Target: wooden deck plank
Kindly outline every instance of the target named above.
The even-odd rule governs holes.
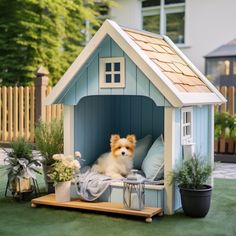
[[[44,205],[63,207],[81,209],[94,211],[105,212],[113,213],[118,214],[131,215],[149,218],[153,217],[155,215],[162,215],[163,211],[161,208],[155,208],[147,207],[141,211],[126,209],[122,206],[124,205],[119,203],[105,202],[85,202],[78,199],[73,199],[69,202],[56,202],[55,199],[55,194],[50,194],[45,196],[37,198],[36,198],[31,201],[33,205],[31,206]]]

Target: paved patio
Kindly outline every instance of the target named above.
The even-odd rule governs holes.
[[[215,167],[213,172],[213,176],[216,178],[234,179],[236,179],[236,163],[227,163],[215,162]],[[0,148],[0,165],[4,165],[4,158],[6,157],[7,153],[5,152],[4,149]],[[33,151],[34,155],[39,155],[39,152],[37,151]],[[6,151],[10,151],[10,149],[8,148],[5,149]]]

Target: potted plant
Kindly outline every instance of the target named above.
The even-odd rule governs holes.
[[[52,156],[54,161],[55,161],[51,166],[51,168],[48,174],[48,175],[52,181],[53,180],[55,184],[55,193],[56,201],[59,202],[65,202],[70,201],[70,191],[71,181],[74,177],[75,171],[80,169],[80,164],[78,160],[75,160],[73,156],[69,155],[66,156],[62,154],[56,154]],[[80,153],[76,151],[75,155],[76,157],[80,157]]]
[[[53,181],[49,178],[48,173],[50,170],[51,165],[56,161],[52,158],[54,154],[61,153],[63,152],[63,124],[62,120],[51,120],[53,121],[47,123],[45,122],[39,121],[36,127],[35,132],[35,136],[36,148],[40,151],[44,158],[43,162],[41,163],[43,164],[44,176],[47,192],[50,193],[54,192],[54,190]]]
[[[206,184],[206,182],[212,173],[212,169],[210,165],[199,157],[197,158],[196,156],[192,158],[183,162],[182,166],[178,169],[174,171],[172,177],[178,184],[180,191],[182,207],[185,214],[192,217],[205,217],[208,212],[210,207],[212,187]]]
[[[16,141],[12,142],[11,147],[11,151],[9,151],[9,152],[5,150],[7,152],[7,156],[4,161],[6,164],[5,169],[6,167],[8,178],[8,184],[11,191],[14,196],[19,195],[24,197],[24,195],[28,192],[32,192],[33,190],[31,185],[31,181],[32,179],[36,179],[36,173],[37,173],[41,174],[38,168],[41,164],[39,158],[37,157],[33,157],[31,144],[26,143],[26,141],[22,138],[18,138]]]

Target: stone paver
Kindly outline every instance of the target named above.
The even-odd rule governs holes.
[[[214,178],[221,178],[232,179],[236,179],[236,163],[227,163],[215,162],[215,167],[213,173]]]

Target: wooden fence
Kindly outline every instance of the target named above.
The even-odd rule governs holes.
[[[46,97],[52,89],[52,87],[48,86],[47,83],[48,78],[42,72],[37,79],[39,82],[37,86],[25,87],[0,87],[0,142],[7,142],[15,140],[19,137],[24,137],[27,141],[34,142],[34,133],[36,122],[41,116],[42,110],[46,114],[41,118],[48,123],[54,119],[60,119],[63,114],[63,105],[56,105],[44,106],[43,103]]]
[[[217,88],[227,100],[227,103],[223,104],[220,106],[216,106],[216,111],[224,112],[228,112],[232,115],[234,115],[236,110],[235,106],[236,90],[234,86],[226,87],[227,86],[222,86]]]
[[[224,86],[220,87],[218,87],[218,89],[227,100],[227,103],[220,106],[216,106],[215,110],[221,112],[227,112],[231,114],[231,115],[235,115],[236,107],[235,108],[236,102],[236,88],[233,86],[228,87]],[[226,138],[222,137],[217,140],[215,140],[214,145],[214,147],[215,153],[230,154],[236,154],[236,138]]]

